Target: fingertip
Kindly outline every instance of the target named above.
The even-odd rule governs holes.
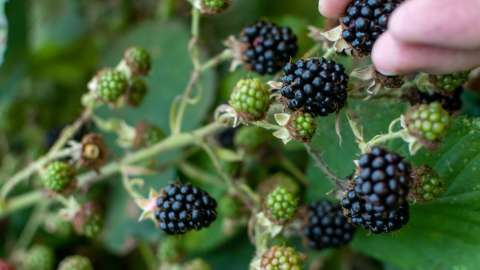
[[[330,18],[335,18],[339,17],[343,15],[346,8],[349,3],[349,0],[319,0],[318,7],[320,13],[324,16]]]
[[[373,48],[371,57],[374,65],[377,71],[385,75],[390,76],[401,74],[403,72],[400,68],[401,55],[402,53],[397,42],[396,43],[389,33],[385,33],[379,37],[375,43]]]

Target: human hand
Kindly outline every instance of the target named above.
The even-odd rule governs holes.
[[[469,69],[480,66],[480,0],[407,0],[396,9],[389,19],[388,30],[376,41],[372,53],[372,60],[377,70],[386,75],[395,75],[418,71],[423,71],[431,73],[447,73]],[[334,18],[342,16],[347,6],[353,0],[319,0],[319,10],[325,17]]]

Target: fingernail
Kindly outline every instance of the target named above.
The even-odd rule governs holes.
[[[389,76],[395,76],[399,74],[392,71],[388,71],[380,69],[376,67],[375,66],[376,71],[382,74],[382,75]]]

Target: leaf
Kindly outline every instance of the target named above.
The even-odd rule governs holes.
[[[399,231],[394,233],[382,235],[371,235],[361,231],[357,234],[352,245],[355,249],[401,269],[439,269],[478,269],[480,258],[478,251],[480,247],[480,176],[480,121],[460,117],[456,119],[440,148],[433,152],[422,150],[416,155],[409,158],[413,164],[430,164],[447,182],[447,190],[442,197],[431,203],[412,206],[410,223]],[[352,140],[351,132],[347,132],[345,143],[340,147],[332,142],[335,135],[325,127],[325,122],[314,142],[315,147],[323,150],[325,158],[335,171],[345,176],[352,172],[353,166],[351,160],[356,157],[357,149]],[[367,135],[366,140],[376,133],[387,131],[388,122],[399,115],[400,105],[386,104],[371,101],[362,103],[362,107],[354,105],[363,124]],[[312,190],[309,194],[309,199],[317,199],[330,189],[324,176],[311,165],[309,171],[309,175],[312,180]],[[404,143],[396,142],[389,145],[390,149],[397,151],[407,157],[408,150]],[[390,110],[382,109],[386,107]]]

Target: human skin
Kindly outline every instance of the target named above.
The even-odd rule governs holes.
[[[480,66],[480,0],[407,0],[394,11],[389,19],[388,30],[378,38],[372,52],[372,60],[377,70],[386,75],[394,75],[422,71],[432,73],[448,73],[465,70]],[[319,10],[322,15],[331,18],[341,17],[347,6],[353,0],[319,0]]]

